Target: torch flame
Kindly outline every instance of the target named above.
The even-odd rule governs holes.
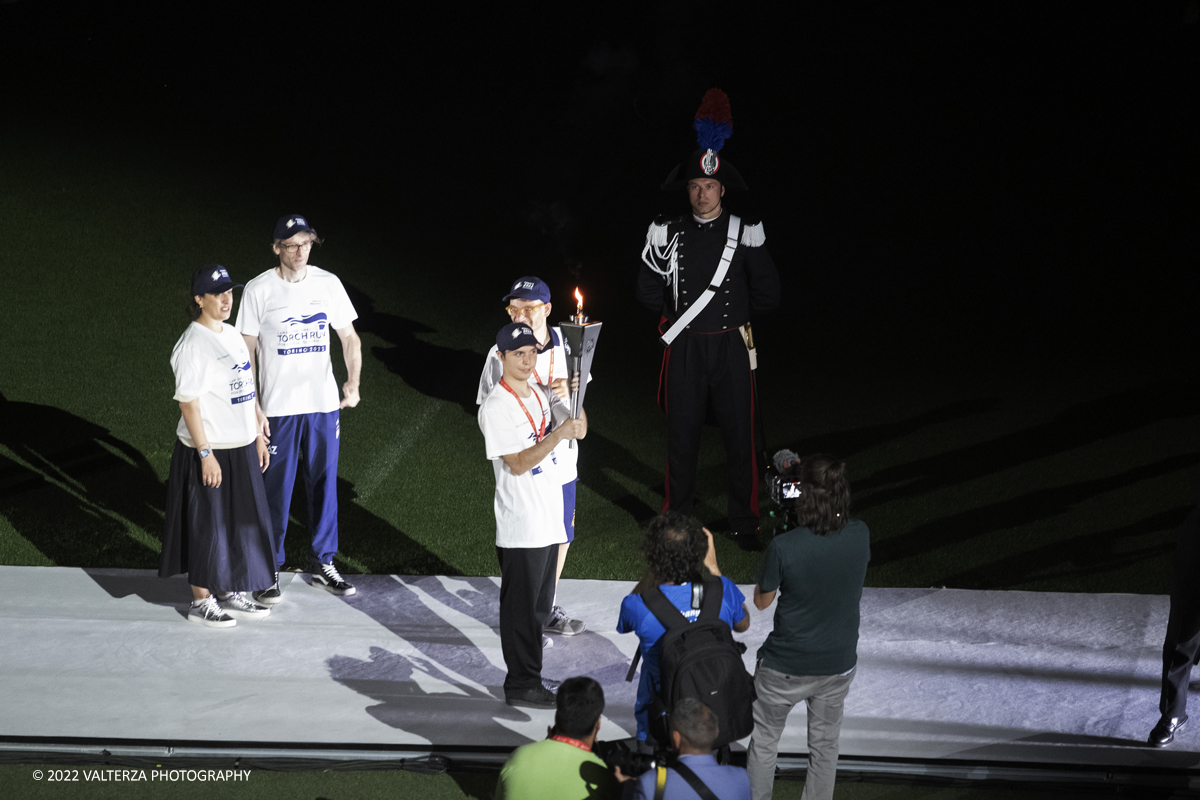
[[[582,309],[583,301],[583,297],[577,286],[574,294],[577,301],[577,307]]]

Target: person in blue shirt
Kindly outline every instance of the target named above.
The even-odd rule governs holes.
[[[745,596],[729,578],[721,576],[711,533],[692,518],[676,512],[669,511],[654,518],[649,524],[642,546],[649,572],[622,603],[617,626],[618,633],[635,633],[639,636],[642,659],[640,680],[635,705],[638,741],[653,746],[648,716],[649,707],[661,684],[659,673],[660,640],[666,631],[638,594],[642,587],[657,584],[667,599],[675,605],[691,623],[699,616],[699,607],[693,608],[692,581],[701,582],[704,568],[713,575],[721,578],[723,591],[720,616],[736,633],[748,630],[750,619],[744,604]]]
[[[719,732],[719,722],[712,710],[694,698],[683,698],[676,705],[671,717],[672,749],[676,757],[662,774],[659,769],[646,771],[639,777],[632,796],[634,800],[649,800],[656,797],[657,782],[665,779],[663,800],[699,800],[699,795],[676,768],[681,763],[720,800],[751,800],[749,776],[744,769],[730,765],[719,765],[712,751]]]

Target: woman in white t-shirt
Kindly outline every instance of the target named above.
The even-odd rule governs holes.
[[[171,359],[181,416],[169,473],[166,518],[159,573],[161,578],[187,572],[194,596],[187,619],[213,628],[234,626],[237,619],[265,618],[270,609],[250,601],[244,593],[270,587],[274,581],[274,548],[262,475],[270,460],[266,439],[258,433],[255,415],[256,382],[243,336],[225,322],[231,314],[234,283],[221,265],[206,265],[194,273],[189,314],[193,320],[175,345]]]

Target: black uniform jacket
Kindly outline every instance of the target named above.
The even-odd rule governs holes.
[[[698,223],[690,214],[683,217],[660,217],[655,224],[666,225],[666,239],[668,243],[678,232],[678,309],[675,305],[675,293],[667,278],[654,272],[643,264],[639,274],[637,293],[639,301],[651,310],[666,317],[664,331],[700,296],[713,279],[726,243],[730,211],[726,210],[713,221]],[[748,322],[751,311],[758,313],[772,310],[780,304],[780,285],[777,271],[765,244],[761,222],[743,219],[741,237],[729,270],[716,295],[686,329],[691,332],[708,333],[736,328]],[[668,265],[657,260],[660,269]]]

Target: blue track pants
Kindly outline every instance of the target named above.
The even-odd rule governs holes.
[[[275,562],[278,569],[284,562],[284,544],[293,490],[299,467],[303,476],[308,503],[308,522],[312,535],[311,553],[313,560],[330,564],[338,548],[337,511],[337,473],[340,433],[339,410],[329,412],[269,418],[271,431],[270,445],[271,462],[263,476],[276,546]]]

